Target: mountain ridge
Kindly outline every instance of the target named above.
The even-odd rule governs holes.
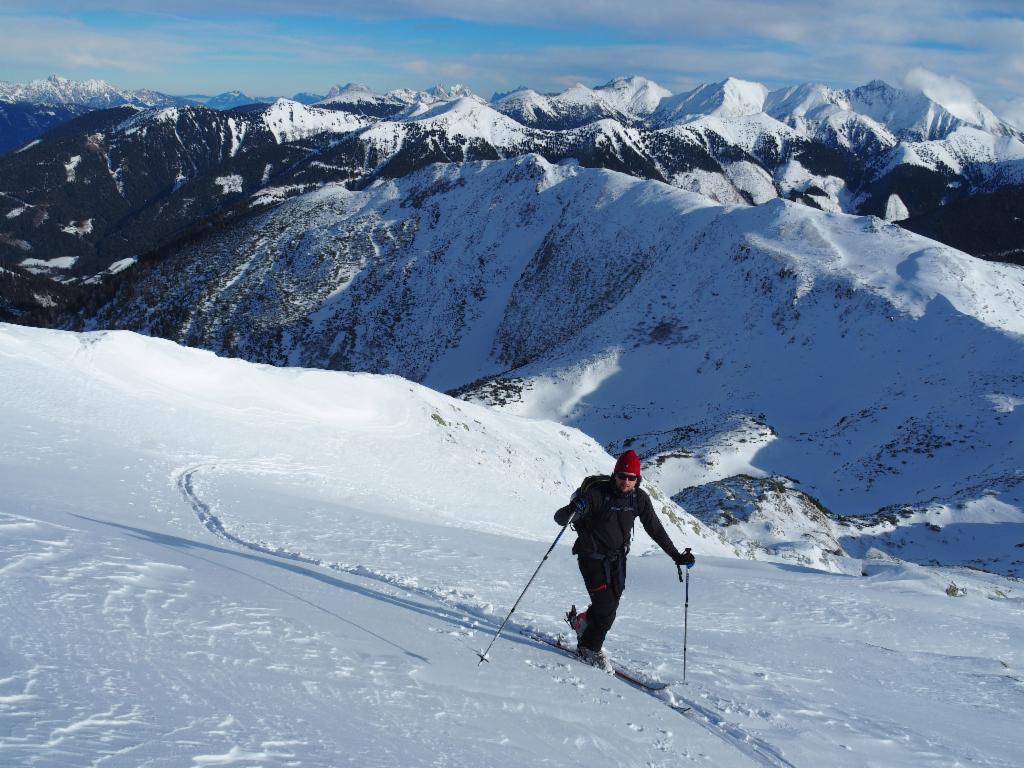
[[[4,219],[0,219],[0,260],[68,281],[100,280],[113,265],[164,245],[172,237],[259,201],[262,206],[326,183],[341,182],[358,189],[381,176],[401,176],[431,163],[504,158],[536,151],[552,162],[572,161],[666,182],[728,204],[760,204],[780,197],[834,212],[869,213],[892,220],[917,219],[970,196],[1024,186],[1024,143],[1017,137],[960,126],[944,139],[914,142],[900,139],[879,123],[840,109],[841,97],[817,87],[785,92],[781,101],[797,116],[789,122],[759,85],[727,80],[721,87],[697,90],[705,108],[734,93],[740,106],[654,130],[614,107],[597,89],[571,88],[565,104],[585,115],[580,126],[558,130],[532,127],[459,88],[380,95],[350,83],[320,105],[307,106],[288,100],[221,111],[198,106],[153,108],[132,115],[133,136],[127,136],[121,113],[94,112],[0,160],[0,170],[9,181]],[[636,78],[613,80],[603,88],[626,101],[640,94],[657,95],[650,81]],[[84,164],[72,175],[65,170],[99,151],[108,166]],[[1016,236],[1010,234],[1010,249],[1001,241],[992,258],[1015,253]],[[160,225],[139,231],[133,223],[160,214]],[[147,190],[143,195],[124,197],[125,184]],[[117,159],[121,147],[138,157],[130,164]],[[48,220],[23,216],[29,210],[47,210]],[[776,114],[751,109],[759,99]],[[163,158],[144,168],[146,154]],[[175,133],[166,132],[169,117],[176,122]],[[124,240],[126,223],[137,231]],[[524,98],[524,91],[505,98]]]

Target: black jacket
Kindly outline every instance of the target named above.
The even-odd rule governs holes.
[[[671,557],[676,558],[678,552],[657,516],[647,493],[638,488],[626,493],[620,492],[613,479],[592,483],[583,494],[587,504],[585,514],[575,520],[573,524],[578,536],[572,550],[574,554],[587,557],[613,557],[625,555],[629,548],[634,522],[638,517],[648,535]],[[566,506],[555,512],[555,522],[565,526],[572,514],[572,506]]]

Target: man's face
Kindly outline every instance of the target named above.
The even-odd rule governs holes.
[[[638,480],[638,476],[632,474],[619,472],[614,475],[617,488],[624,493],[634,489]]]

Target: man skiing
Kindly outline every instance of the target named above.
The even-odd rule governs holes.
[[[555,522],[564,526],[571,520],[578,536],[571,552],[577,555],[579,568],[590,597],[590,605],[583,613],[577,613],[574,604],[566,617],[577,635],[577,654],[581,660],[606,670],[610,669],[610,664],[602,650],[604,640],[614,621],[626,578],[626,563],[634,522],[638,517],[649,536],[679,565],[693,567],[695,559],[688,548],[683,553],[679,553],[658,518],[647,493],[639,488],[641,480],[641,466],[639,456],[632,450],[628,450],[618,458],[611,478],[600,476],[588,479],[574,494],[569,504],[555,512]]]

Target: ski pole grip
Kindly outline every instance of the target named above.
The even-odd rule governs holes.
[[[677,570],[679,581],[682,582],[684,581],[683,573],[681,565],[677,563]],[[690,553],[692,548],[687,547],[684,549],[684,553]]]

